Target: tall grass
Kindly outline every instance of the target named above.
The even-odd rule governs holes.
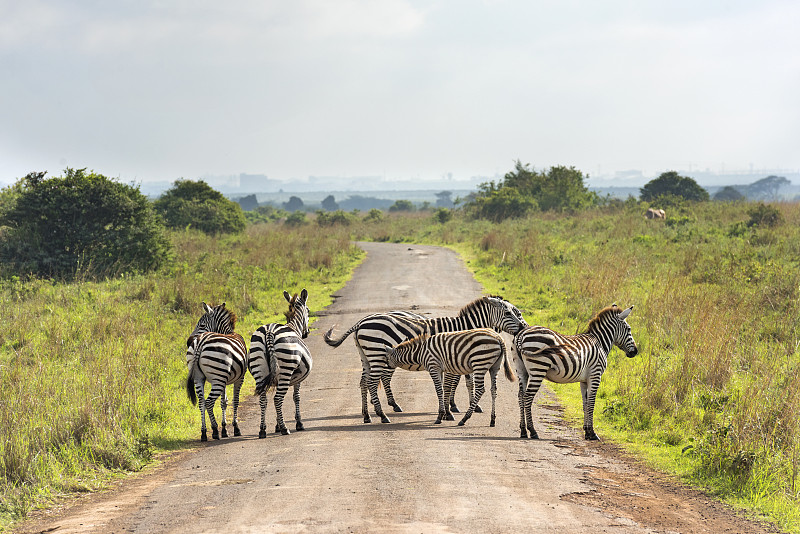
[[[240,316],[239,330],[245,337],[264,321],[279,319],[286,305],[281,292],[309,288],[312,311],[328,304],[332,293],[345,282],[361,253],[350,244],[348,235],[325,237],[311,228],[290,230],[274,225],[258,225],[239,236],[212,238],[196,232],[173,233],[178,259],[171,270],[148,276],[125,277],[111,281],[59,284],[43,280],[31,281],[7,280],[0,283],[0,433],[0,519],[7,521],[24,516],[29,510],[61,494],[95,489],[116,472],[137,470],[151,459],[153,452],[184,446],[195,439],[199,426],[197,409],[187,401],[185,391],[185,340],[202,312],[201,302],[224,302]]]

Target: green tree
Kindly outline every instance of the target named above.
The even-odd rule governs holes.
[[[669,171],[663,173],[657,178],[647,183],[640,190],[640,200],[655,203],[661,207],[665,207],[658,203],[659,199],[674,197],[684,200],[691,201],[705,201],[709,200],[709,193],[703,188],[692,178],[681,176],[676,171]]]
[[[716,192],[713,196],[713,200],[717,201],[732,202],[743,200],[745,199],[745,196],[734,187],[732,186],[725,186],[725,187]]]
[[[173,228],[194,228],[208,234],[233,233],[238,233],[244,230],[246,223],[245,217],[239,204],[226,198],[203,181],[196,181],[180,179],[174,182],[173,186],[154,202],[155,209],[163,218],[167,226]]]
[[[290,200],[282,204],[284,210],[291,212],[296,212],[294,211],[302,210],[305,206],[301,198],[296,196],[290,196]]]
[[[510,218],[519,218],[537,210],[538,204],[531,196],[522,194],[514,187],[503,186],[498,187],[493,183],[481,184],[479,193],[467,208],[475,217],[498,222]]]
[[[408,200],[396,200],[392,206],[390,206],[389,210],[390,212],[405,211],[414,211],[414,206],[412,202]]]
[[[322,209],[326,211],[334,211],[339,210],[339,206],[335,199],[334,195],[328,195],[321,203]]]
[[[791,185],[790,181],[784,177],[772,175],[759,180],[747,186],[746,191],[748,197],[758,199],[777,200],[778,196],[778,192],[781,187]]]
[[[33,275],[70,279],[77,275],[103,277],[125,272],[146,272],[162,266],[170,257],[171,247],[162,224],[147,198],[135,187],[108,178],[100,174],[67,168],[62,177],[45,179],[45,173],[30,173],[2,195],[6,202],[0,217],[0,226],[7,227],[0,234],[0,258],[5,274]]]

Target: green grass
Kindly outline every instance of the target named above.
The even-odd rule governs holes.
[[[0,303],[3,311],[0,332],[0,452],[0,526],[6,528],[32,510],[71,493],[96,490],[121,473],[137,471],[164,451],[194,446],[199,436],[199,411],[185,397],[185,341],[202,313],[201,302],[223,302],[239,316],[237,330],[249,340],[249,334],[264,322],[282,322],[287,305],[282,295],[284,289],[292,293],[308,288],[311,313],[330,304],[330,295],[343,285],[364,254],[350,243],[347,235],[331,239],[309,230],[291,230],[265,225],[250,227],[244,235],[212,238],[192,231],[172,234],[178,257],[172,269],[155,275],[127,277],[108,281],[61,284],[43,280],[24,282],[9,279],[0,283]],[[243,392],[252,391],[252,379],[248,374]]]

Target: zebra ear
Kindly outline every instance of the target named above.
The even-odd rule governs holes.
[[[287,301],[287,302],[291,303],[291,295],[285,290],[284,289],[283,295]]]
[[[202,302],[202,305],[205,313],[210,313],[212,310],[213,309],[204,302]]]
[[[300,297],[303,303],[305,303],[306,302],[308,297],[308,293],[306,289],[304,288],[301,290]]]
[[[619,314],[618,318],[621,320],[625,320],[631,312],[633,310],[634,306],[629,307],[631,308],[626,309],[622,312]]]

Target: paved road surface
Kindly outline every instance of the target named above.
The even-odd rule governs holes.
[[[452,315],[483,292],[456,254],[436,247],[363,243],[368,256],[333,304],[321,314],[308,341],[315,367],[302,388],[302,407],[306,431],[259,440],[257,402],[248,395],[241,423],[243,436],[209,443],[123,482],[116,490],[82,499],[77,505],[23,524],[19,532],[136,532],[147,533],[258,532],[549,532],[568,533],[591,532],[633,533],[656,532],[760,532],[759,526],[739,518],[701,494],[681,488],[633,462],[623,460],[613,444],[588,443],[561,421],[559,408],[546,390],[539,394],[534,413],[541,441],[519,440],[516,385],[499,378],[497,427],[488,427],[488,414],[475,414],[464,428],[450,422],[434,426],[437,401],[428,373],[397,372],[392,384],[404,413],[388,413],[393,423],[363,424],[360,412],[360,360],[351,339],[335,350],[324,344],[321,334],[336,322],[338,335],[368,313],[405,308],[432,315]],[[289,394],[285,408],[292,429],[293,404]],[[270,399],[267,428],[274,428],[274,410]],[[466,394],[461,386],[456,400],[466,407]],[[488,394],[481,404],[489,406]]]

